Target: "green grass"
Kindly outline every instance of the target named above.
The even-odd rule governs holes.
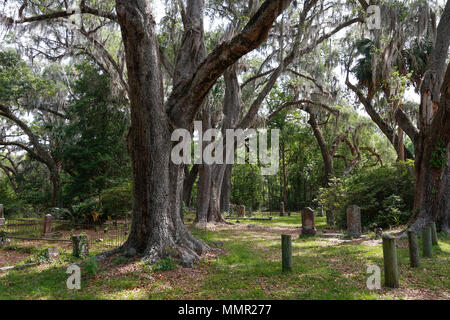
[[[433,248],[434,257],[430,259],[422,259],[420,268],[410,269],[407,249],[398,248],[400,268],[400,289],[383,289],[379,291],[371,291],[366,288],[367,275],[366,270],[369,265],[378,265],[383,270],[382,245],[369,242],[361,243],[333,243],[316,237],[299,239],[293,236],[293,272],[286,274],[281,273],[281,243],[279,234],[244,229],[227,229],[216,231],[193,230],[193,233],[207,242],[223,242],[226,253],[221,255],[202,259],[194,269],[173,268],[149,268],[140,262],[129,263],[125,258],[115,257],[108,269],[100,269],[97,274],[85,278],[82,282],[82,290],[72,291],[66,288],[66,267],[75,261],[68,253],[64,253],[59,261],[51,264],[0,274],[0,299],[396,299],[411,298],[411,292],[415,298],[448,298],[450,294],[450,237],[440,235],[440,245]],[[298,216],[292,217],[278,217],[266,225],[272,226],[298,227]],[[318,228],[326,223],[319,217]],[[264,224],[258,221],[253,224]]]

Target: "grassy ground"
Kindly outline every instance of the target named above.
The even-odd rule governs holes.
[[[369,291],[366,286],[368,265],[376,265],[383,269],[381,241],[369,239],[350,241],[334,238],[298,238],[300,219],[299,214],[291,217],[276,217],[271,221],[243,221],[235,226],[217,227],[212,230],[192,230],[195,235],[220,248],[208,254],[192,270],[175,266],[169,261],[164,261],[153,269],[137,260],[129,261],[122,257],[114,257],[101,264],[95,273],[96,265],[90,262],[83,270],[82,290],[68,290],[66,286],[66,267],[75,261],[68,251],[62,254],[60,261],[31,268],[0,274],[0,299],[450,299],[450,237],[441,236],[439,245],[433,248],[434,258],[422,259],[420,268],[410,269],[406,241],[400,241],[398,251],[400,266],[400,288]],[[281,274],[281,244],[280,237],[282,233],[293,234],[293,273]],[[325,218],[317,218],[318,230],[325,228]],[[91,254],[99,252],[94,249]]]

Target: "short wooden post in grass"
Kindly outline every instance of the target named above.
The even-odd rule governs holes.
[[[283,235],[281,236],[282,240],[282,271],[285,272],[291,272],[292,270],[292,239],[291,235]]]
[[[416,232],[412,230],[408,230],[409,251],[410,259],[410,266],[414,268],[419,266],[420,262],[419,251],[419,247],[417,234]]]
[[[385,234],[382,236],[383,248],[384,266],[385,282],[385,286],[391,288],[399,288],[399,274],[397,254],[396,247],[396,238],[390,235]]]
[[[430,227],[431,225],[432,239],[432,245],[438,245],[438,240],[436,224],[435,222],[431,222]]]
[[[72,235],[71,239],[73,244],[73,256],[80,258],[89,256],[89,245],[88,236],[85,234],[82,234],[78,235]]]
[[[431,258],[432,256],[432,230],[431,225],[426,225],[422,231],[422,241],[423,257]]]

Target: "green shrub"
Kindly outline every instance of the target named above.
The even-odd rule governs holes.
[[[85,273],[92,276],[96,275],[98,273],[99,267],[95,258],[96,257],[92,257],[86,261],[83,268]]]
[[[414,163],[411,161],[396,164],[392,166],[363,170],[343,180],[336,179],[331,182],[329,188],[320,190],[318,200],[326,210],[332,210],[336,215],[336,223],[338,227],[346,228],[346,208],[351,205],[358,205],[361,209],[361,214],[362,226],[370,228],[380,227],[384,228],[393,227],[407,223],[412,213],[414,197]]]
[[[107,217],[114,218],[124,217],[132,208],[132,190],[131,183],[126,183],[119,186],[105,190],[101,194],[101,202],[103,214]]]
[[[89,223],[100,224],[106,220],[106,216],[101,212],[103,212],[99,200],[95,198],[79,203],[79,204],[72,206],[71,215],[71,220],[78,223]]]
[[[164,271],[168,271],[172,270],[176,268],[176,264],[172,258],[168,257],[167,258],[159,260],[158,262],[151,266],[151,270],[154,272]]]

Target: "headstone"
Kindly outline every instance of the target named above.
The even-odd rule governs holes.
[[[3,204],[0,204],[0,226],[1,226],[5,225],[4,210]]]
[[[284,202],[281,202],[280,205],[280,216],[285,216],[285,209]]]
[[[245,217],[245,206],[243,205],[239,205],[237,208],[238,217]]]
[[[89,256],[89,250],[88,239],[87,235],[72,235],[73,251],[73,256],[80,258]]]
[[[302,217],[302,235],[305,236],[312,236],[316,235],[317,231],[315,225],[314,211],[310,208],[308,207],[304,209],[303,209],[301,213]]]
[[[52,232],[52,215],[48,214],[44,216],[44,236],[47,236],[51,234]]]
[[[59,259],[59,248],[57,247],[50,247],[46,249],[46,256],[49,261],[55,261],[55,260]]]
[[[351,206],[347,208],[347,232],[350,237],[355,237],[357,238],[361,236],[361,211],[359,207],[354,205]]]

